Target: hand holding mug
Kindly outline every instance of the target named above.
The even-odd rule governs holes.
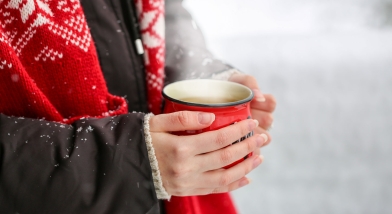
[[[273,116],[272,114],[275,109],[276,105],[276,101],[273,95],[269,94],[262,94],[257,83],[256,79],[252,76],[244,74],[234,74],[230,77],[229,81],[241,84],[253,90],[255,96],[250,105],[252,118],[259,121],[259,127],[255,128],[255,133],[261,134],[262,132],[268,136],[268,141],[265,145],[269,144],[271,140],[271,136],[268,132],[268,130],[271,126],[273,122]]]
[[[202,195],[232,191],[248,184],[249,180],[245,176],[262,162],[262,157],[258,155],[254,155],[232,167],[224,170],[223,167],[235,162],[253,151],[257,150],[266,143],[268,137],[264,134],[261,135],[257,134],[231,146],[232,143],[251,132],[258,126],[258,121],[250,119],[244,120],[229,126],[214,131],[210,131],[194,135],[180,136],[173,134],[173,132],[195,130],[201,130],[211,126],[215,119],[215,115],[210,113],[183,111],[173,113],[157,115],[152,117],[150,121],[150,131],[159,166],[163,184],[167,192],[172,195],[179,196]]]

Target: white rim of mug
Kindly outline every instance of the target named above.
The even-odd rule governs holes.
[[[189,106],[206,107],[228,107],[235,106],[247,103],[251,101],[254,97],[254,95],[253,91],[249,88],[243,85],[234,82],[230,82],[221,80],[201,79],[193,79],[191,80],[184,80],[175,82],[167,85],[163,88],[162,93],[163,97],[173,102]],[[169,86],[177,83],[188,81],[197,81],[199,80],[203,80],[220,82],[224,82],[230,84],[236,85],[245,89],[249,91],[249,96],[243,99],[234,102],[222,103],[206,104],[198,103],[188,102],[173,98],[169,96],[165,93],[165,89]]]

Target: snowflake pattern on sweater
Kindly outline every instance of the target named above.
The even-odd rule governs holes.
[[[15,51],[18,57],[21,55],[23,50],[28,44],[37,32],[37,28],[44,26],[47,30],[60,38],[67,45],[69,44],[74,45],[86,52],[91,44],[91,37],[83,14],[79,11],[81,7],[78,0],[72,0],[54,1],[49,4],[50,0],[28,0],[24,2],[21,0],[10,0],[5,6],[0,8],[0,15],[4,19],[0,19],[0,23],[2,30],[0,41],[4,42],[12,47]],[[15,30],[15,25],[16,25],[21,29]],[[42,53],[39,57],[43,54],[44,49],[40,49]],[[54,60],[55,56],[50,59]],[[41,59],[45,60],[45,56]]]
[[[147,83],[149,109],[155,114],[161,113],[161,108],[162,98],[161,93],[164,81],[164,68],[165,46],[165,42],[164,37],[165,33],[164,10],[164,0],[135,0],[142,37],[145,54],[146,79]]]
[[[2,100],[0,107],[0,112],[9,115],[37,118],[43,118],[54,121],[70,123],[79,118],[88,116],[97,117],[116,115],[127,112],[127,105],[124,99],[109,94],[106,85],[87,24],[79,0],[0,0],[0,71],[0,96]]]

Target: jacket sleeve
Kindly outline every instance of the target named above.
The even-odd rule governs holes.
[[[143,123],[143,115],[135,113],[100,119],[86,119],[80,120],[71,125],[32,119],[11,117],[0,114],[0,213],[6,213],[131,213],[159,213],[159,207],[152,178],[152,173],[144,140]]]
[[[212,54],[208,51],[203,35],[201,31],[189,13],[182,5],[182,0],[165,0],[165,21],[166,33],[165,37],[166,43],[166,60],[165,71],[166,75],[165,84],[166,84],[180,80],[199,78],[209,78],[215,74],[218,74],[233,69],[231,66],[219,60],[214,58]]]

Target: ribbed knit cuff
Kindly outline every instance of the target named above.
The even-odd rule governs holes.
[[[227,70],[217,74],[212,75],[212,77],[210,78],[217,80],[227,80],[234,74],[241,74],[241,72],[236,69],[229,69],[231,70]]]
[[[152,171],[154,185],[156,193],[158,199],[170,199],[171,195],[168,194],[163,186],[162,179],[160,173],[158,162],[158,161],[156,157],[154,148],[152,142],[152,138],[151,136],[149,122],[151,117],[155,115],[151,113],[145,115],[144,120],[144,128],[145,140],[147,147],[148,155],[150,164]]]

